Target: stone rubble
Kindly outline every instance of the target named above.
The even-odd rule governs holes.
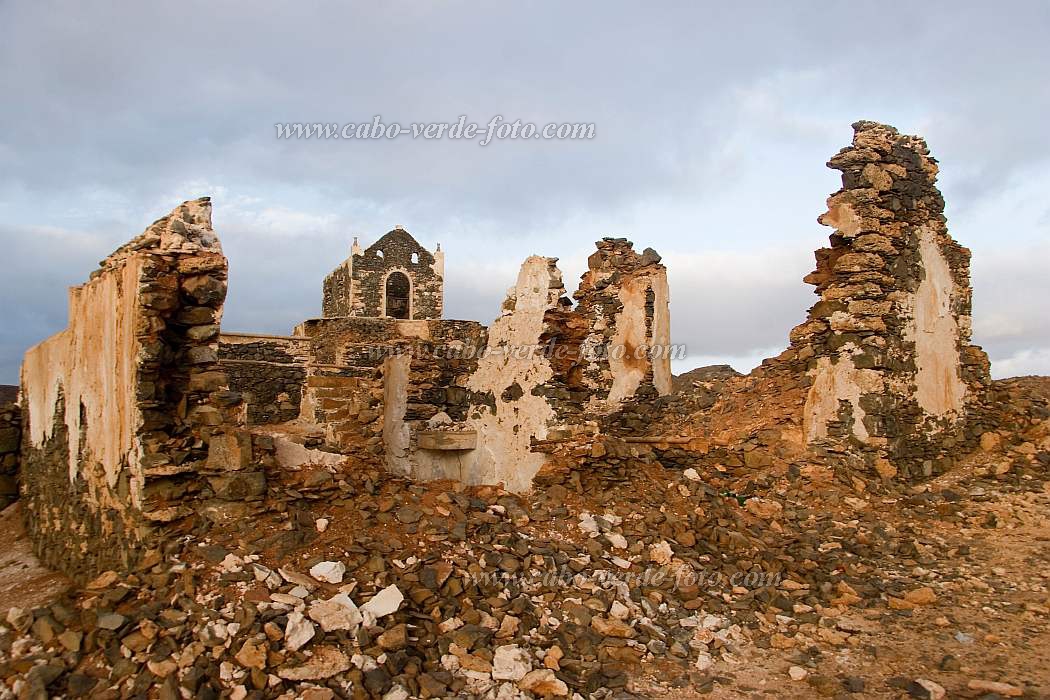
[[[836,230],[811,279],[821,297],[782,355],[745,377],[723,367],[692,372],[673,389],[668,365],[647,355],[636,363],[585,351],[624,342],[650,350],[667,330],[665,269],[654,250],[637,253],[626,239],[604,238],[592,256],[572,308],[553,258],[530,258],[494,326],[440,320],[440,266],[399,229],[383,239],[398,256],[420,255],[417,319],[371,318],[383,301],[367,270],[390,272],[375,246],[355,254],[325,282],[325,318],[306,322],[292,338],[218,338],[227,274],[205,200],[187,203],[110,257],[81,294],[111,283],[117,270],[143,288],[128,304],[139,315],[134,402],[143,419],[128,433],[136,463],[119,462],[112,484],[82,457],[103,442],[76,442],[77,415],[30,370],[30,400],[53,412],[53,433],[15,436],[16,412],[0,407],[0,465],[9,465],[10,443],[33,445],[20,453],[31,532],[42,554],[84,584],[44,607],[6,610],[0,622],[0,700],[50,697],[358,700],[681,697],[685,690],[734,696],[837,697],[845,695],[1039,697],[1044,670],[1003,665],[1003,647],[1024,655],[1023,639],[1043,640],[1050,615],[1045,546],[986,563],[989,552],[1019,531],[1034,543],[1050,509],[1050,383],[1033,377],[991,382],[984,353],[969,344],[969,254],[948,237],[935,180],[937,166],[920,140],[875,123],[859,122],[851,146],[831,159],[844,178],[823,219]],[[571,350],[554,358],[420,360],[407,354],[372,358],[369,350],[450,341],[497,345],[523,337]],[[931,405],[925,373],[944,359],[911,333],[942,333],[960,371],[946,411]],[[489,445],[504,445],[498,478],[448,478],[447,465],[481,464]],[[931,298],[948,301],[948,328],[924,316]],[[888,629],[924,636],[902,652]],[[70,465],[89,483],[69,496]],[[406,381],[403,403],[392,399],[397,376]],[[72,370],[62,376],[71,389],[84,379]],[[442,466],[420,482],[420,463]]]

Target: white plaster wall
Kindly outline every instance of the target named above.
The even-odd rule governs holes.
[[[633,277],[627,279],[620,288],[618,297],[623,306],[615,319],[615,332],[611,340],[609,359],[609,365],[612,376],[612,382],[608,396],[609,403],[618,403],[631,396],[636,392],[649,367],[648,359],[640,356],[647,346],[645,304],[649,281],[649,277]]]
[[[919,231],[919,249],[925,276],[913,298],[913,322],[909,324],[905,337],[915,343],[917,372],[916,377],[916,400],[927,416],[941,417],[958,412],[962,409],[967,388],[961,378],[958,344],[960,329],[951,309],[952,299],[956,292],[950,269],[938,245],[936,233],[928,225]]]
[[[29,350],[25,355],[21,378],[25,401],[29,411],[29,440],[37,449],[54,434],[53,418],[60,388],[65,395],[65,423],[68,430],[70,480],[77,475],[81,457],[102,465],[107,486],[114,487],[123,466],[128,464],[132,470],[132,499],[139,506],[141,478],[139,463],[140,448],[133,436],[141,418],[135,402],[138,306],[137,288],[143,259],[131,254],[114,269],[108,270],[82,286],[71,288],[69,294],[69,321],[66,329]],[[81,404],[84,408],[86,425],[81,425]],[[85,438],[81,444],[81,428]]]
[[[650,276],[650,284],[655,294],[652,334],[650,345],[657,349],[658,354],[653,363],[654,384],[660,395],[669,395],[672,390],[672,376],[670,352],[670,332],[669,287],[666,271],[662,270],[658,273]]]
[[[545,439],[553,410],[544,398],[532,395],[532,389],[550,380],[553,374],[549,361],[542,354],[526,355],[513,351],[518,348],[539,346],[546,311],[555,307],[561,294],[560,275],[549,258],[532,256],[522,265],[513,291],[513,311],[507,312],[493,323],[489,330],[488,353],[480,359],[477,369],[467,382],[468,388],[478,391],[492,391],[496,398],[495,411],[482,407],[479,417],[469,421],[478,431],[478,442],[467,477],[469,483],[503,483],[509,491],[527,491],[544,461],[544,455],[531,452],[531,438]],[[506,402],[499,395],[516,381],[524,393],[518,400]]]
[[[387,467],[393,473],[405,476],[411,475],[421,479],[426,477],[415,473],[410,458],[410,428],[404,419],[407,406],[407,392],[411,358],[407,355],[395,355],[384,360],[383,369],[384,411],[383,436]]]
[[[880,392],[884,389],[881,375],[875,370],[857,368],[847,350],[834,362],[828,357],[819,357],[816,367],[811,372],[814,380],[808,393],[804,410],[803,429],[807,443],[827,437],[827,423],[838,418],[839,402],[844,400],[850,403],[854,420],[852,428],[853,435],[863,442],[868,442],[870,436],[863,422],[865,413],[860,404],[862,394]]]

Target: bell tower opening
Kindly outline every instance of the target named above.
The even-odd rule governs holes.
[[[411,286],[410,281],[404,273],[395,270],[387,278],[385,288],[385,316],[400,319],[410,319],[410,308]]]

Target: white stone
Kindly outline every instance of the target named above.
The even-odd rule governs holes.
[[[408,700],[411,696],[408,690],[400,685],[394,685],[387,693],[383,695],[382,700]]]
[[[287,624],[284,633],[286,647],[290,650],[295,651],[299,649],[311,640],[315,634],[315,629],[312,623],[304,618],[301,612],[296,611],[289,614]]]
[[[689,468],[683,471],[683,476],[692,481],[701,481],[701,478],[697,471],[693,468]]]
[[[383,589],[361,607],[362,612],[366,612],[377,618],[394,613],[398,610],[405,597],[395,584]]]
[[[225,572],[232,573],[241,572],[244,563],[243,559],[233,553],[227,554],[219,566]]]
[[[334,584],[338,584],[342,582],[346,567],[342,562],[324,561],[313,566],[310,570],[310,574],[315,580]]]
[[[315,523],[316,530],[320,533],[324,533],[328,528],[330,521],[326,518],[318,518]]]
[[[702,672],[710,669],[714,662],[713,656],[706,652],[700,652],[695,663],[697,669]]]
[[[788,671],[788,674],[791,679],[795,681],[800,681],[804,679],[809,674],[805,669],[798,666],[791,666]]]
[[[598,526],[593,516],[588,513],[581,513],[579,523],[579,528],[584,532],[591,535],[597,535],[599,531]]]
[[[492,664],[492,679],[499,680],[519,681],[533,668],[528,653],[517,645],[504,645],[496,648]]]
[[[628,543],[625,537],[617,533],[607,533],[606,536],[612,546],[617,549],[628,549]]]
[[[610,617],[620,620],[625,620],[630,614],[630,609],[626,606],[618,601],[614,601],[611,606],[609,612]]]
[[[345,630],[353,633],[363,621],[363,617],[359,609],[346,594],[340,593],[327,600],[313,603],[310,608],[308,614],[311,619],[321,625],[322,629],[326,632],[337,630]]]

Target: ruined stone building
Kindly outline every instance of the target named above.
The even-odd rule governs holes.
[[[655,250],[636,251],[627,239],[602,238],[571,299],[553,257],[529,256],[492,323],[443,319],[444,258],[440,249],[429,252],[398,226],[363,251],[355,240],[350,256],[323,281],[322,317],[304,321],[285,336],[237,332],[221,327],[228,265],[212,225],[208,198],[184,203],[103,261],[87,282],[70,290],[68,328],[26,352],[22,373],[21,419],[5,415],[3,446],[20,429],[20,484],[30,531],[45,561],[82,573],[128,564],[161,535],[192,522],[244,517],[264,505],[270,482],[284,472],[321,467],[333,475],[367,462],[418,480],[451,479],[527,492],[537,474],[563,460],[606,459],[611,439],[631,458],[645,451],[659,459],[704,468],[750,468],[809,459],[840,459],[872,475],[917,477],[943,470],[982,433],[984,390],[989,382],[987,357],[970,342],[969,252],[949,237],[935,180],[937,166],[922,140],[870,122],[857,123],[853,143],[830,160],[844,180],[820,222],[833,228],[829,247],[817,251],[817,270],[808,277],[820,298],[805,322],[791,332],[789,348],[748,375],[731,379],[713,401],[688,410],[688,397],[671,396],[669,295],[666,269]]]
[[[439,246],[433,253],[426,250],[403,228],[397,227],[363,251],[355,237],[350,257],[340,265],[325,279],[323,289],[322,315],[327,318],[349,316],[386,317],[404,320],[437,319],[441,317],[443,308],[444,255]]]

